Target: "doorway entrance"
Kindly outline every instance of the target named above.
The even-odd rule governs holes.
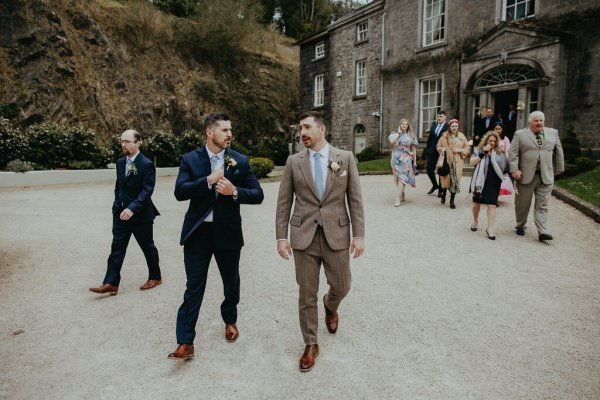
[[[496,117],[502,120],[504,133],[511,141],[516,128],[516,119],[517,117],[516,112],[518,97],[518,89],[501,91],[494,93],[494,112]],[[509,115],[511,108],[513,112]]]

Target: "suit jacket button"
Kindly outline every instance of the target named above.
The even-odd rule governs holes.
[[[319,205],[319,208],[322,208],[322,205]]]
[[[313,221],[316,223],[318,223],[318,221],[316,220]]]

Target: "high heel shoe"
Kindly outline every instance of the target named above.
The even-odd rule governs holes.
[[[478,227],[477,224],[472,224],[470,228],[473,232],[477,231]]]
[[[441,189],[441,204],[445,204],[446,198],[446,189]]]
[[[451,193],[450,202],[450,207],[451,209],[455,209],[456,207],[454,201],[455,197],[455,193]]]
[[[490,235],[487,229],[486,228],[486,233],[489,239],[491,240],[495,240],[496,238],[496,236],[494,235]]]

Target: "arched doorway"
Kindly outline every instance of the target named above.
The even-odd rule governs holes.
[[[466,92],[470,95],[470,121],[474,118],[480,106],[487,106],[493,108],[495,116],[501,118],[505,127],[505,131],[513,131],[522,128],[525,123],[525,115],[539,108],[540,104],[540,91],[538,87],[548,85],[541,68],[525,64],[518,64],[502,64],[473,76]]]
[[[366,130],[363,124],[357,124],[354,128],[353,138],[354,136],[353,144],[353,148],[354,154],[360,153],[366,146]]]

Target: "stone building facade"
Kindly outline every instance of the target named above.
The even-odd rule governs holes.
[[[461,129],[468,137],[472,136],[472,121],[478,108],[485,105],[493,108],[496,115],[506,118],[510,104],[517,108],[517,129],[527,126],[527,115],[536,108],[545,112],[547,125],[563,131],[572,125],[583,147],[600,152],[600,135],[596,133],[600,117],[600,29],[597,22],[600,16],[600,0],[573,0],[568,2],[557,0],[378,0],[332,24],[327,30],[330,38],[331,54],[329,61],[330,91],[329,116],[331,123],[332,142],[346,149],[361,150],[356,145],[356,127],[364,126],[368,134],[367,143],[376,142],[381,149],[387,149],[386,135],[396,128],[401,118],[409,118],[420,140],[424,140],[437,111],[442,109],[461,120]],[[365,56],[369,61],[369,101],[362,102],[353,95],[353,80],[348,78],[348,65]],[[350,46],[348,39],[356,32],[356,22],[365,20],[378,25],[379,31],[369,30],[369,47]],[[310,42],[300,42],[301,48],[310,46]],[[380,85],[379,93],[374,87],[376,83]],[[307,67],[301,63],[301,71]]]

